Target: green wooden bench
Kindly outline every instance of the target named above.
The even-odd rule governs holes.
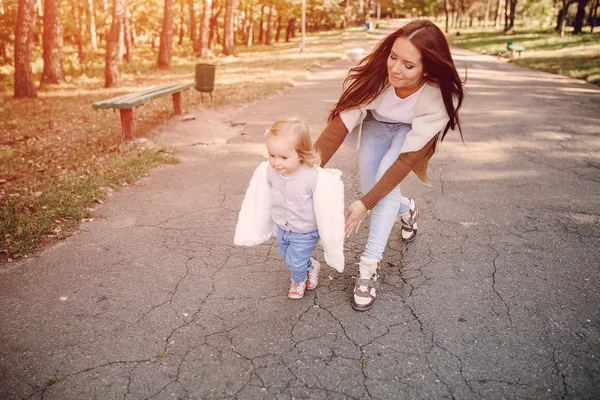
[[[518,57],[520,57],[522,52],[526,50],[525,47],[516,44],[512,41],[509,41],[507,44],[507,49],[512,51],[512,56],[514,59],[515,53],[515,52],[518,53]]]
[[[172,95],[175,115],[182,115],[181,102],[181,92],[196,85],[195,81],[180,83],[171,83],[149,88],[142,91],[124,95],[101,101],[92,104],[93,109],[106,109],[111,108],[120,110],[120,114],[123,137],[127,140],[133,139],[133,108],[137,107],[144,104],[149,101],[163,96]]]

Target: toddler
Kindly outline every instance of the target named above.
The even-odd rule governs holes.
[[[317,241],[323,246],[327,263],[341,273],[344,266],[343,248],[344,234],[344,211],[343,188],[340,171],[332,169],[325,170],[319,167],[320,157],[312,145],[307,124],[297,117],[288,117],[277,120],[265,133],[269,162],[262,163],[254,173],[246,194],[239,217],[234,240],[235,244],[251,246],[262,243],[275,235],[280,254],[291,274],[291,283],[288,295],[289,299],[301,299],[306,291],[317,288],[321,264],[311,256]]]
[[[299,299],[303,297],[305,289],[312,290],[318,285],[318,276],[320,269],[320,263],[311,257],[319,234],[314,210],[313,197],[318,179],[317,167],[320,163],[320,158],[313,148],[306,123],[294,117],[277,120],[265,133],[269,160],[267,171],[267,182],[271,190],[272,199],[271,216],[277,227],[277,242],[281,256],[291,273],[291,286],[287,296],[292,299]]]

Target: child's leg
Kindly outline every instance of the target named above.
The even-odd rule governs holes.
[[[306,233],[300,233],[284,232],[283,235],[284,241],[287,236],[288,245],[284,260],[291,273],[291,280],[295,282],[305,282],[307,278],[307,273],[312,267],[311,255],[314,249],[318,235],[318,231]]]

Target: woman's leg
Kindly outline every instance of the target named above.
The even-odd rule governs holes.
[[[407,124],[385,124],[372,120],[364,122],[359,157],[359,172],[361,180],[361,189],[363,193],[368,192],[397,159],[407,134],[412,127]],[[386,247],[388,238],[399,212],[406,212],[410,206],[410,201],[401,195],[400,188],[398,185],[372,209],[369,234],[365,251],[362,256],[371,259],[380,260]]]

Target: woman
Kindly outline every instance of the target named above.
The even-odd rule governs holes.
[[[328,125],[314,144],[321,154],[321,166],[325,165],[344,141],[355,148],[359,144],[359,171],[362,196],[346,209],[346,236],[356,232],[370,209],[371,221],[367,243],[359,264],[359,276],[355,285],[352,303],[354,309],[361,311],[370,309],[374,304],[382,256],[395,220],[399,217],[402,227],[402,240],[409,243],[416,238],[419,211],[414,200],[402,196],[399,185],[412,169],[424,183],[428,183],[426,171],[428,161],[435,151],[437,142],[444,138],[448,130],[457,128],[462,136],[458,114],[463,98],[462,83],[454,65],[446,38],[440,29],[429,21],[422,20],[409,23],[388,36],[350,72],[344,83],[343,93],[329,115]]]

